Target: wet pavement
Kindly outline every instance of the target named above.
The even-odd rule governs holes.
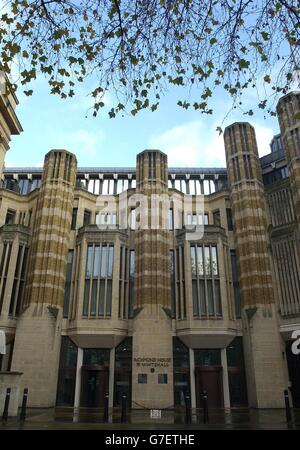
[[[292,421],[287,425],[285,410],[265,410],[233,409],[229,411],[221,410],[209,410],[209,423],[203,424],[203,413],[201,410],[193,411],[191,424],[185,424],[185,411],[169,411],[163,410],[161,419],[150,419],[150,410],[132,410],[127,412],[127,423],[121,423],[121,410],[116,408],[109,414],[109,423],[103,423],[103,410],[99,409],[90,409],[80,408],[75,410],[72,408],[60,408],[38,409],[28,408],[26,414],[26,418],[25,422],[20,422],[19,418],[8,418],[7,422],[0,421],[0,430],[16,430],[20,429],[27,430],[137,430],[172,430],[235,429],[245,430],[250,429],[257,430],[275,430],[300,429],[300,410],[292,410]]]

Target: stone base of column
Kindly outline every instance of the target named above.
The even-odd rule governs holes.
[[[266,305],[242,309],[242,314],[244,334],[243,337],[248,393],[248,401],[250,407],[259,408],[284,408],[284,396],[283,392],[286,388],[285,383],[283,349],[276,318],[276,313],[274,305]]]
[[[23,313],[18,320],[14,346],[11,371],[15,371],[24,372],[21,381],[21,393],[24,388],[28,388],[28,397],[27,406],[32,407],[50,407],[55,406],[56,400],[57,384],[60,350],[61,336],[61,313],[59,312],[57,318],[54,317],[55,311],[50,312],[46,304],[38,309],[36,304],[31,304]]]
[[[132,393],[132,407],[137,408],[160,409],[169,408],[173,408],[174,403],[173,380],[173,359],[172,336],[171,320],[160,306],[155,307],[150,305],[145,305],[134,320],[133,329],[133,348]],[[146,381],[146,383],[139,383],[139,381]]]

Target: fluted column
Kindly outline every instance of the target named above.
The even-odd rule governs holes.
[[[283,144],[287,161],[291,187],[296,215],[298,224],[300,221],[300,118],[296,119],[295,115],[300,113],[300,92],[291,92],[279,100],[277,107],[277,112]]]
[[[64,150],[53,150],[46,155],[44,165],[41,187],[38,196],[36,214],[31,245],[23,310],[18,320],[14,348],[12,364],[12,370],[23,372],[22,381],[22,387],[29,388],[28,406],[41,407],[55,406],[61,338],[62,315],[69,236],[71,224],[72,209],[77,163],[74,155]]]
[[[251,407],[283,407],[284,372],[282,358],[282,346],[276,314],[274,291],[268,245],[266,205],[260,164],[254,128],[248,123],[234,123],[225,129],[224,138],[234,226],[234,234],[236,247],[240,286],[243,330],[243,337],[249,401]]]

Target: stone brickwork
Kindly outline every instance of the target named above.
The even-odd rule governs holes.
[[[300,112],[300,92],[291,92],[279,100],[277,107],[277,111],[281,134],[287,160],[290,179],[290,183],[292,192],[296,216],[299,224],[300,218],[300,119],[296,119],[294,115]]]
[[[135,288],[136,308],[142,308],[135,318],[133,325],[133,350],[132,401],[137,407],[158,408],[165,408],[173,405],[173,382],[172,369],[173,365],[172,350],[172,337],[171,320],[162,308],[170,309],[169,235],[166,221],[168,216],[165,212],[165,204],[159,202],[153,207],[151,200],[155,202],[156,196],[167,196],[168,192],[167,156],[159,151],[149,151],[143,152],[137,156],[137,193],[145,196],[148,200],[148,229],[137,229],[135,240],[136,263],[135,282]],[[137,365],[136,361],[156,357],[169,362],[165,367],[147,366]],[[138,374],[147,374],[147,384],[138,383]],[[167,374],[167,384],[158,383],[158,374]],[[155,208],[157,213],[156,219],[153,215]]]
[[[240,285],[243,327],[245,331],[244,342],[249,400],[250,406],[257,407],[283,406],[284,377],[279,334],[277,320],[274,308],[274,292],[268,244],[266,205],[261,171],[254,128],[249,123],[235,123],[225,129],[224,137],[229,180],[231,191],[231,198]]]
[[[44,169],[42,183],[37,202],[37,211],[30,252],[27,280],[23,307],[24,311],[18,321],[12,365],[13,369],[23,372],[22,385],[29,389],[28,406],[53,406],[55,402],[61,335],[62,308],[63,304],[67,256],[68,252],[74,190],[77,163],[75,156],[66,151],[56,150],[48,153],[45,158]]]

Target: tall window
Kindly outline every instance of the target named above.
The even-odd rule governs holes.
[[[233,231],[233,223],[232,212],[231,208],[226,208],[227,221],[228,231]]]
[[[84,215],[83,222],[83,226],[89,225],[91,221],[91,212],[90,210],[84,209]]]
[[[219,270],[218,266],[217,249],[216,245],[191,245],[192,284],[193,310],[193,314],[195,318],[218,317],[222,316],[221,302]]]
[[[185,280],[185,274],[184,251],[184,246],[177,248],[175,253],[176,257],[175,265],[176,269],[176,315],[178,319],[184,319],[186,316],[186,303]]]
[[[219,209],[214,211],[213,212],[213,221],[214,225],[219,226],[221,226],[221,220],[220,211]]]
[[[76,228],[77,219],[77,215],[78,209],[77,208],[73,208],[72,215],[71,230],[75,230]]]
[[[63,313],[63,317],[66,318],[68,317],[69,308],[70,296],[71,286],[72,276],[73,258],[74,252],[73,250],[69,250],[68,254],[67,263],[66,278],[65,285],[64,300]]]
[[[7,212],[5,222],[5,224],[14,224],[16,215],[16,211],[8,209]]]
[[[172,318],[175,318],[176,316],[176,296],[175,277],[175,257],[174,250],[170,250],[170,273],[171,293],[171,308]]]
[[[18,252],[13,285],[12,292],[9,309],[9,316],[18,316],[20,312],[21,308],[25,280],[27,260],[28,252],[28,248],[20,244]]]
[[[230,254],[231,256],[232,277],[233,287],[234,293],[235,313],[236,318],[241,318],[241,303],[240,294],[239,283],[238,274],[237,261],[236,254],[235,250],[231,250]]]
[[[11,253],[12,245],[11,243],[4,243],[2,253],[0,267],[0,315],[1,313],[2,307],[4,299],[5,290],[8,271]]]
[[[111,316],[112,296],[113,259],[114,257],[114,248],[113,244],[101,243],[103,244],[88,244],[87,252],[84,295],[83,312],[83,316],[105,318]]]
[[[120,252],[120,261],[119,284],[119,305],[118,314],[119,318],[133,318],[134,302],[135,295],[134,288],[135,266],[135,250],[129,250],[125,247],[121,247]]]
[[[187,215],[187,225],[208,225],[209,221],[208,220],[208,215],[207,213],[203,214],[189,213]]]

